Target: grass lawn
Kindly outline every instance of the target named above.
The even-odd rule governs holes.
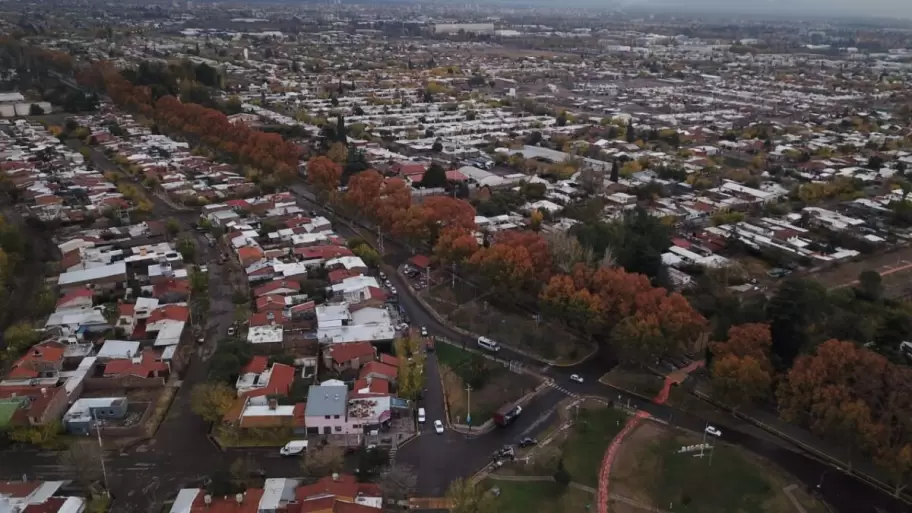
[[[281,447],[295,438],[290,429],[235,429],[229,426],[219,425],[213,429],[212,435],[223,448],[273,447]]]
[[[675,513],[787,513],[795,510],[783,490],[785,486],[796,481],[768,462],[728,445],[718,444],[712,457],[708,451],[701,457],[695,457],[693,453],[677,453],[681,446],[699,443],[701,439],[695,435],[675,435],[662,426],[650,423],[639,427],[622,445],[611,476],[616,492],[624,496],[665,509],[671,508]],[[810,497],[800,487],[793,492],[809,513],[822,513],[824,506]]]
[[[650,398],[654,397],[663,387],[664,383],[664,379],[651,373],[641,371],[639,372],[622,369],[616,366],[598,381]]]
[[[472,426],[478,426],[490,419],[495,411],[505,404],[516,401],[533,390],[538,383],[534,378],[525,374],[512,373],[500,364],[450,344],[438,342],[435,347],[449,410],[451,422],[465,424],[469,399],[465,384],[482,366],[487,375],[483,386],[471,392]]]
[[[601,405],[596,408],[582,408],[563,447],[564,463],[574,482],[594,487],[598,485],[598,476],[605,451],[616,434],[622,430],[629,417],[621,411]]]
[[[501,494],[498,498],[498,513],[568,513],[572,512],[585,513],[587,505],[591,505],[590,510],[596,507],[596,500],[595,496],[587,492],[570,487],[566,487],[554,482],[516,482],[493,480],[488,480],[484,482],[486,490],[497,486],[501,490]]]

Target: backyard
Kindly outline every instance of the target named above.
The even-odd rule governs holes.
[[[469,400],[466,384],[472,384],[471,401],[472,425],[481,425],[492,417],[494,412],[503,405],[517,400],[535,389],[538,383],[534,378],[525,374],[513,373],[501,364],[490,360],[479,354],[467,351],[447,343],[436,343],[436,350],[451,422],[464,423],[468,412]]]
[[[645,422],[628,436],[621,446],[611,472],[611,486],[614,493],[641,503],[685,513],[785,513],[797,511],[784,489],[795,480],[771,464],[736,448],[720,443],[711,451],[704,451],[702,458],[699,451],[680,452],[682,447],[701,443],[702,437],[674,433],[662,426],[651,422]],[[824,513],[824,505],[807,495],[801,486],[789,490],[808,513]],[[713,484],[725,481],[724,487]]]

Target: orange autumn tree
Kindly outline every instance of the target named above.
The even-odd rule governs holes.
[[[742,407],[769,394],[773,379],[773,369],[770,360],[770,352],[772,344],[770,328],[767,323],[750,323],[730,328],[727,341],[711,343],[710,348],[714,358],[712,364],[712,380],[713,392],[722,400],[736,408]]]
[[[785,420],[810,428],[815,433],[848,449],[847,457],[850,467],[854,453],[874,448],[882,428],[876,421],[881,412],[883,398],[887,396],[885,375],[890,371],[891,366],[884,357],[847,341],[829,340],[819,345],[814,354],[801,356],[797,359],[777,391],[780,413]]]
[[[512,246],[504,244],[494,244],[489,247],[480,249],[472,255],[468,262],[488,284],[502,294],[513,294],[533,275],[534,265],[531,257],[527,249],[521,246]]]
[[[324,156],[318,156],[310,159],[307,164],[307,173],[308,183],[315,188],[319,197],[324,201],[334,201],[340,184],[342,173],[342,168],[336,163]]]
[[[561,319],[570,326],[591,335],[602,334],[602,340],[609,340],[605,335],[610,334],[611,344],[623,361],[653,364],[655,360],[683,349],[705,330],[706,320],[678,293],[668,293],[665,289],[653,287],[644,275],[629,273],[620,268],[602,268],[594,270],[580,264],[568,275],[553,276],[538,297],[544,311]]]
[[[389,232],[394,230],[394,223],[399,215],[411,207],[411,192],[409,187],[403,179],[399,178],[388,178],[382,183],[379,193],[374,215],[378,226],[382,231]]]
[[[348,187],[344,195],[344,203],[360,215],[375,222],[377,218],[377,211],[383,182],[383,178],[377,170],[370,169],[352,176],[348,183]]]
[[[457,227],[448,227],[442,231],[434,247],[433,253],[436,259],[442,264],[461,263],[471,257],[479,248],[475,235],[471,232]]]
[[[467,201],[446,196],[432,196],[425,199],[421,206],[425,213],[429,231],[430,243],[434,243],[441,232],[446,228],[459,229],[465,231],[473,231],[475,227],[475,210]]]
[[[534,275],[529,283],[534,284],[536,290],[551,278],[553,264],[548,243],[542,236],[537,233],[524,231],[507,231],[499,234],[495,239],[493,245],[498,245],[502,244],[514,247],[524,247],[528,253],[533,265]]]

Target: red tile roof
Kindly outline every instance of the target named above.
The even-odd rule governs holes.
[[[94,294],[92,290],[87,288],[85,289],[78,289],[71,292],[62,297],[57,301],[56,306],[59,308],[67,303],[76,299],[85,298],[92,298]]]
[[[8,376],[12,378],[22,379],[39,377],[41,371],[58,370],[62,364],[65,350],[64,345],[54,342],[47,342],[34,346],[14,363],[11,371]]]
[[[291,320],[286,315],[284,311],[263,311],[252,314],[247,321],[250,327],[260,326],[277,325],[283,325]],[[270,319],[270,313],[272,316]]]
[[[372,357],[375,353],[373,346],[367,342],[352,342],[352,343],[333,344],[328,350],[334,363],[345,363],[357,358]]]
[[[239,260],[246,265],[247,264],[252,263],[258,261],[263,258],[264,254],[262,249],[257,246],[246,246],[238,249]]]
[[[294,367],[287,365],[274,362],[267,386],[244,394],[248,397],[276,395],[286,396],[290,391],[295,375],[295,371]]]
[[[352,389],[357,392],[367,389],[367,393],[380,394],[386,395],[390,393],[390,383],[386,380],[377,378],[371,379],[369,384],[367,379],[363,378],[356,381]]]
[[[271,294],[256,298],[256,307],[257,311],[263,311],[267,310],[278,311],[285,309],[285,299],[283,295],[277,294]]]
[[[342,268],[333,270],[328,273],[328,278],[331,284],[337,284],[342,282],[347,278],[361,275],[361,272],[357,270],[350,270]]]
[[[158,297],[170,293],[184,294],[189,295],[191,290],[190,282],[189,279],[177,279],[171,278],[166,281],[155,283],[153,287],[153,296]]]
[[[371,298],[379,300],[384,301],[389,297],[389,294],[385,291],[379,288],[375,287],[369,286],[368,289]]]
[[[303,502],[309,498],[329,495],[352,499],[356,497],[360,488],[358,483],[353,475],[343,474],[338,474],[336,480],[331,477],[324,477],[315,483],[298,487],[295,494],[298,501]]]
[[[43,482],[39,481],[31,481],[27,482],[15,481],[10,481],[8,482],[0,482],[0,495],[6,495],[15,498],[23,498],[28,496],[41,486]]]
[[[191,507],[190,513],[257,513],[259,508],[259,503],[265,491],[260,488],[251,488],[244,491],[244,500],[238,504],[234,495],[230,495],[222,497],[212,497],[211,505],[206,506],[204,497],[207,495],[202,492],[197,495]]]
[[[298,291],[301,290],[301,285],[297,282],[289,280],[275,280],[253,289],[253,295],[259,297],[267,294],[271,294],[280,289],[290,289],[294,291]]]
[[[415,255],[408,261],[413,265],[419,268],[424,269],[430,266],[430,260],[427,256],[421,255]]]
[[[359,374],[359,378],[364,378],[371,374],[377,374],[388,378],[392,380],[396,379],[398,374],[398,370],[396,366],[389,365],[376,361],[372,361],[363,366]]]
[[[385,364],[393,366],[397,366],[398,362],[397,358],[389,354],[381,353],[379,356],[379,361]]]
[[[304,259],[319,259],[328,260],[334,258],[345,256],[354,256],[353,252],[348,247],[337,245],[322,245],[318,246],[314,246],[295,248],[294,253],[300,256]]]
[[[152,349],[144,349],[138,362],[131,359],[117,359],[109,361],[104,367],[104,377],[129,376],[135,376],[143,378],[154,377],[162,377],[169,372],[169,368],[168,364],[160,360],[161,356],[158,352]]]
[[[133,316],[135,313],[135,305],[130,303],[120,303],[118,306],[118,311],[120,316]]]
[[[43,503],[37,504],[31,504],[24,508],[21,513],[58,513],[63,505],[67,501],[67,497],[48,497]]]
[[[241,369],[241,373],[253,373],[260,374],[268,368],[269,357],[261,355],[256,356],[252,357],[250,361]]]
[[[187,306],[179,305],[164,305],[152,311],[147,321],[147,325],[166,319],[177,321],[186,322],[189,317],[189,309]]]

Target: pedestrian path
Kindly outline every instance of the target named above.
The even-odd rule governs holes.
[[[611,468],[620,446],[624,439],[646,419],[650,417],[648,413],[640,410],[627,423],[623,429],[615,436],[604,455],[599,475],[598,488],[598,513],[608,513],[609,497],[613,498],[610,493],[609,489]],[[703,366],[704,362],[700,360],[692,363],[667,375],[662,390],[654,397],[653,402],[657,404],[664,404],[667,400],[672,386],[683,381],[689,373]]]

